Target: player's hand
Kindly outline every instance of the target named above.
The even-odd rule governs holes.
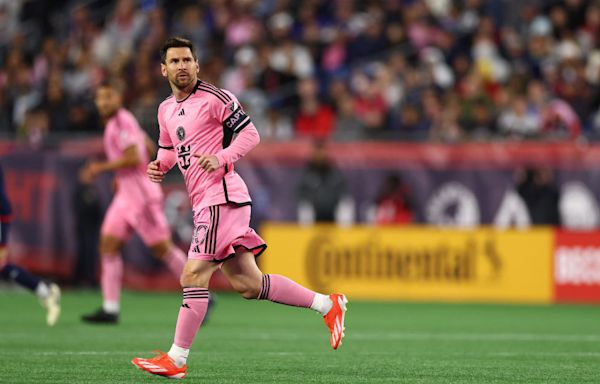
[[[93,161],[89,163],[88,163],[87,167],[90,174],[92,178],[94,178],[103,171],[102,167],[100,162]]]
[[[147,169],[147,173],[151,181],[158,183],[162,182],[164,178],[165,174],[165,173],[160,170],[160,160],[154,160],[149,163]]]
[[[6,246],[0,246],[0,265],[1,265],[7,260],[8,256],[8,251]]]
[[[86,166],[82,166],[79,171],[78,177],[80,182],[83,184],[90,184],[93,182],[93,178],[88,169],[87,164]]]
[[[219,161],[215,155],[199,154],[194,154],[193,156],[197,158],[198,158],[198,162],[201,168],[210,173],[216,170],[220,167]]]
[[[100,167],[98,162],[97,162],[92,161],[85,164],[80,171],[79,176],[80,180],[84,183],[90,184],[93,180],[101,171]]]

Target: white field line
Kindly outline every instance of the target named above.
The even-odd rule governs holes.
[[[596,334],[546,334],[524,333],[440,333],[412,332],[400,332],[380,333],[376,334],[370,333],[352,333],[351,328],[347,334],[348,338],[359,340],[428,340],[451,341],[522,341],[526,342],[530,341],[567,342],[600,342],[600,335]]]
[[[402,332],[375,333],[369,332],[353,332],[350,326],[346,331],[347,340],[368,341],[407,341],[416,340],[459,341],[494,341],[505,342],[562,342],[585,343],[600,343],[600,334],[548,334],[526,333],[462,333]],[[266,332],[249,328],[241,332],[231,332],[228,337],[229,341],[233,341],[237,339],[250,340],[310,340],[319,338],[323,336],[323,332],[310,336],[278,331]],[[19,332],[5,333],[0,333],[0,339],[12,340],[31,337],[31,334]],[[161,335],[141,334],[130,335],[132,340],[157,339]],[[215,339],[208,331],[203,335],[207,342]],[[224,340],[220,336],[218,340]]]
[[[579,357],[583,358],[587,357],[596,358],[600,358],[600,351],[596,352],[573,351],[563,352],[543,352],[533,351],[531,352],[480,352],[471,354],[462,352],[452,353],[445,353],[446,356],[461,356],[463,357],[473,355],[495,357]],[[133,357],[140,356],[149,356],[149,352],[117,351],[32,351],[27,354],[35,356],[59,357],[70,356],[104,356],[113,355]],[[298,351],[294,352],[264,352],[263,355],[277,357],[287,357],[314,356],[316,353],[301,352]],[[388,355],[391,353],[381,352],[362,352],[357,355],[364,356],[375,356]],[[215,353],[209,352],[212,356]]]
[[[353,332],[350,326],[346,331],[347,340],[368,341],[407,341],[416,340],[459,341],[473,341],[478,342],[483,341],[532,342],[536,341],[545,342],[554,342],[595,343],[600,342],[600,334],[547,334],[525,333],[440,333],[418,332],[393,332],[385,333]],[[233,338],[249,340],[307,340],[312,338],[305,335],[296,335],[292,333],[288,333],[256,331],[250,329],[245,332],[230,336]],[[315,338],[321,335],[315,334]]]
[[[43,356],[100,356],[117,355],[121,356],[126,355],[134,357],[139,356],[150,355],[149,352],[136,352],[114,351],[63,351],[58,350],[54,351],[33,351],[27,352],[28,355]],[[0,355],[4,355],[1,352]]]
[[[498,357],[526,357],[530,356],[551,357],[595,357],[600,358],[600,352],[593,352],[571,351],[566,352],[496,352],[488,353],[487,356]]]

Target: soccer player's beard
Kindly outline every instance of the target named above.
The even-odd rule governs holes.
[[[99,112],[99,114],[101,118],[104,122],[106,122],[116,115],[118,111],[120,108],[120,106],[116,106],[109,108],[105,109],[101,112]]]
[[[188,74],[188,77],[189,81],[185,82],[179,80],[178,74],[174,76],[174,77],[171,81],[172,84],[180,91],[186,91],[192,84],[196,82],[196,77],[191,75],[192,74]]]

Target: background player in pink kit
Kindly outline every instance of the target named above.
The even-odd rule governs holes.
[[[337,349],[343,336],[346,299],[342,294],[325,295],[314,292],[280,275],[263,275],[254,260],[267,248],[265,242],[249,227],[251,202],[246,185],[234,169],[234,163],[259,143],[259,136],[251,121],[232,94],[198,79],[199,66],[190,41],[180,38],[171,38],[166,41],[161,50],[161,72],[169,81],[173,94],[159,106],[158,117],[160,132],[158,158],[148,165],[148,175],[152,181],[161,182],[165,174],[177,163],[184,177],[194,212],[195,232],[181,279],[183,290],[183,301],[177,320],[174,341],[168,353],[160,353],[152,359],[135,358],[132,362],[139,368],[154,374],[172,378],[185,378],[187,357],[194,338],[206,314],[209,299],[208,284],[211,276],[219,267],[235,289],[246,299],[262,299],[293,306],[310,308],[322,314],[331,334],[330,341],[332,348]]]
[[[120,307],[120,295],[123,271],[123,261],[120,253],[124,243],[135,229],[156,258],[163,260],[175,276],[180,277],[186,258],[185,254],[172,243],[169,227],[162,208],[163,196],[160,186],[149,181],[146,174],[146,165],[149,160],[149,151],[154,152],[154,146],[131,113],[122,107],[120,85],[108,83],[101,84],[96,93],[95,104],[105,124],[104,143],[107,161],[103,162],[90,162],[82,171],[83,177],[92,178],[102,172],[115,171],[117,191],[107,211],[101,228],[100,249],[102,270],[101,281],[103,300],[102,308],[94,313],[81,317],[84,321],[98,323],[117,323]]]

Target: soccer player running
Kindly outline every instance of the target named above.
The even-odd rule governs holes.
[[[61,292],[59,286],[53,283],[47,283],[30,273],[23,268],[13,263],[9,263],[7,245],[12,215],[12,208],[6,193],[2,168],[0,166],[0,278],[13,281],[35,293],[38,297],[42,306],[47,312],[46,321],[49,326],[55,325],[60,315],[61,310],[60,305]]]
[[[116,181],[117,191],[105,215],[101,229],[99,250],[101,257],[101,284],[103,300],[102,307],[92,314],[81,316],[84,322],[117,324],[120,310],[120,296],[123,272],[123,263],[121,249],[134,230],[151,250],[154,256],[163,261],[174,275],[180,276],[186,261],[186,255],[172,243],[169,227],[163,209],[163,195],[160,186],[148,180],[146,173],[146,165],[150,159],[149,152],[154,152],[154,145],[142,129],[133,115],[122,106],[120,83],[105,82],[98,87],[95,97],[96,107],[105,124],[104,143],[107,161],[88,163],[82,170],[82,178],[92,179],[102,172],[112,171],[116,172]]]
[[[149,164],[147,172],[152,181],[161,182],[168,171],[177,163],[183,175],[193,208],[195,231],[181,279],[183,290],[183,302],[179,311],[173,343],[168,353],[160,352],[154,359],[135,358],[131,362],[141,369],[153,374],[171,378],[185,378],[188,353],[197,332],[205,316],[209,299],[208,285],[211,275],[220,268],[235,290],[247,299],[269,300],[277,303],[313,309],[322,315],[331,333],[330,344],[335,350],[340,345],[344,329],[344,317],[347,299],[343,294],[323,295],[312,291],[283,276],[274,274],[263,275],[254,260],[267,248],[265,242],[249,227],[251,202],[246,185],[234,169],[234,163],[259,143],[258,133],[250,119],[245,113],[234,95],[198,79],[199,67],[191,41],[181,38],[169,38],[161,49],[161,73],[168,79],[173,95],[162,102],[158,109],[158,119],[160,132],[158,158]]]

